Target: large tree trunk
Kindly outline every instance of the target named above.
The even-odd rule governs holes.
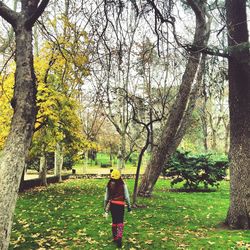
[[[250,172],[249,168],[250,164],[250,156],[249,152],[250,146],[250,128],[249,130],[250,119],[250,61],[247,24],[246,5],[246,0],[227,0],[226,3],[227,16],[228,38],[229,51],[230,55],[229,60],[229,94],[230,116],[230,205],[226,221],[231,228],[242,229],[250,229]]]
[[[196,26],[193,44],[193,48],[199,48],[199,50],[196,50],[190,53],[184,74],[183,73],[182,81],[176,100],[171,110],[167,121],[164,127],[158,143],[158,147],[155,147],[152,154],[152,157],[145,171],[141,184],[139,188],[139,195],[144,196],[150,196],[152,192],[154,186],[158,178],[161,173],[165,163],[176,149],[178,147],[178,143],[181,141],[180,134],[184,135],[183,134],[183,128],[181,133],[179,133],[179,129],[184,126],[182,126],[183,118],[186,108],[192,84],[195,79],[200,62],[201,54],[201,48],[205,48],[208,39],[209,33],[208,27],[206,22],[205,9],[205,1],[199,3],[195,1],[190,0],[188,2],[192,8],[196,15]]]
[[[5,145],[0,162],[0,241],[0,249],[7,249],[8,247],[13,214],[15,207],[20,181],[25,164],[25,160],[31,141],[36,114],[35,103],[36,89],[35,82],[35,78],[33,66],[32,43],[32,34],[31,30],[26,30],[21,23],[19,24],[15,31],[16,35],[16,69],[14,95],[12,102],[14,110],[11,126],[11,130]]]
[[[16,66],[15,80],[14,95],[12,101],[14,112],[11,123],[11,128],[2,153],[0,161],[0,249],[4,250],[8,249],[10,237],[13,215],[17,198],[18,191],[22,174],[25,164],[25,159],[31,143],[36,113],[36,81],[34,72],[33,61],[32,34],[32,27],[37,19],[42,13],[47,5],[49,0],[42,0],[38,7],[40,1],[34,0],[22,0],[22,10],[18,13],[13,11],[0,0],[0,16],[11,24],[15,32],[16,50],[15,54]]]

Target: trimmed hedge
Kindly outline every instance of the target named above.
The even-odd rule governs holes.
[[[19,192],[22,192],[29,189],[36,187],[41,186],[41,179],[37,178],[33,179],[27,180],[25,180],[20,183]],[[57,176],[50,176],[52,177],[47,177],[47,183],[50,184],[59,182],[59,177]],[[69,175],[62,175],[62,180],[64,180],[69,179],[71,175],[67,174]]]

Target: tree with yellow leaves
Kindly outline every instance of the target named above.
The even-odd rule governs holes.
[[[38,113],[35,127],[38,131],[35,135],[35,140],[33,145],[38,145],[39,151],[36,153],[41,157],[40,166],[40,174],[43,184],[46,185],[46,154],[51,151],[55,151],[55,174],[61,181],[61,172],[63,161],[63,153],[68,151],[65,149],[74,149],[73,151],[77,153],[76,149],[86,144],[80,131],[80,121],[77,115],[77,106],[76,97],[78,94],[78,87],[83,84],[83,77],[89,73],[85,66],[88,61],[87,55],[83,55],[84,47],[78,46],[79,52],[74,51],[75,47],[72,44],[76,41],[66,40],[59,36],[58,43],[46,42],[40,51],[39,55],[35,60],[35,70],[37,71],[38,87],[38,93],[37,97],[38,107]],[[86,33],[82,31],[78,41],[81,42],[81,35],[85,40]]]
[[[8,135],[10,128],[10,126],[11,118],[13,114],[13,110],[10,103],[13,95],[14,77],[14,75],[12,71],[11,73],[4,75],[0,75],[0,83],[1,81],[0,87],[1,85],[0,92],[0,151],[3,149],[4,143]]]

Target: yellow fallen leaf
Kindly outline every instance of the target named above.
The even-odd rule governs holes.
[[[208,241],[209,244],[211,245],[215,244],[215,242]]]
[[[128,241],[135,244],[137,242],[135,238],[128,238]]]
[[[153,240],[148,240],[146,241],[145,242],[145,243],[150,245],[151,243],[152,245]]]

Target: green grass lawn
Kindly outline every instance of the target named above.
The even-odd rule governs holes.
[[[148,208],[133,210],[132,214],[126,214],[126,222],[124,236],[124,249],[209,249],[250,249],[250,231],[230,230],[223,228],[220,224],[225,218],[228,206],[228,182],[223,182],[217,192],[193,193],[168,192],[169,181],[159,179],[152,199],[139,199],[139,204],[146,204]],[[10,249],[116,249],[111,240],[111,218],[103,219],[103,199],[104,191],[107,180],[70,180],[64,183],[51,185],[46,189],[38,189],[21,194],[18,199],[12,233]],[[133,180],[127,180],[131,193],[133,188]]]
[[[74,165],[73,168],[76,169],[76,173],[79,174],[109,174],[111,168],[117,168],[116,164],[111,167],[103,168],[98,165],[83,165],[85,164],[81,162]],[[123,174],[135,174],[137,168],[134,166],[129,165],[127,164],[125,168],[122,171]],[[145,170],[145,166],[142,166],[140,172],[142,174],[143,174]],[[73,171],[71,170],[69,170],[64,172],[68,173],[70,173]]]
[[[110,169],[113,168],[117,168],[119,163],[119,161],[115,156],[111,162],[110,157],[107,153],[98,153],[95,161],[89,159],[88,161],[84,160],[80,160],[80,161],[74,164],[73,168],[76,169],[76,173],[79,174],[106,174],[110,173]],[[126,163],[126,167],[122,171],[123,174],[134,174],[136,173],[138,156],[134,153],[131,157],[132,161],[127,161]],[[141,169],[140,173],[143,174],[145,170],[146,164],[149,158],[149,154],[145,154],[141,167]],[[105,167],[101,167],[102,164],[109,164],[112,166]],[[71,173],[71,170],[68,170],[67,173]]]
[[[87,165],[83,162],[82,161],[77,163],[72,167],[77,170],[76,171],[77,174],[109,174],[111,168],[117,168],[117,166],[118,165],[114,164],[112,166],[104,168],[99,165],[94,165],[89,164]],[[137,169],[136,166],[130,164],[126,164],[126,167],[122,171],[123,174],[135,174]],[[145,165],[143,165],[142,167],[141,165],[140,173],[143,174],[145,170]],[[71,170],[69,170],[64,172],[68,173],[70,173],[73,171]]]

